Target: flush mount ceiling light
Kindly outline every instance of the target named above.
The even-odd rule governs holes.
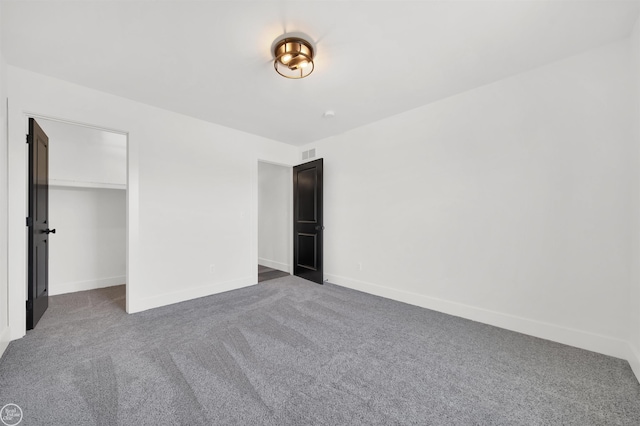
[[[312,73],[314,69],[314,50],[310,43],[303,39],[291,37],[285,38],[277,42],[274,48],[274,69],[283,77],[294,79],[300,79],[306,77]]]

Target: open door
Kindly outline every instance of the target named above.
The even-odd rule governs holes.
[[[28,295],[26,315],[27,330],[34,328],[48,307],[48,258],[49,254],[48,239],[50,233],[55,233],[55,229],[49,229],[48,216],[48,137],[33,118],[29,118],[29,133],[27,139],[29,146],[29,214],[27,220],[29,245],[28,262]]]
[[[294,214],[294,275],[321,284],[323,284],[323,160],[319,159],[293,167],[293,192]]]

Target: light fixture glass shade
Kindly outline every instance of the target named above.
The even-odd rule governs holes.
[[[277,73],[284,77],[294,79],[298,79],[306,77],[312,73],[314,69],[314,61],[313,63],[314,52],[310,43],[300,38],[284,38],[275,45],[274,52],[274,67]]]

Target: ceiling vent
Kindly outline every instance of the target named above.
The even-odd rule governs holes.
[[[315,158],[316,154],[316,149],[315,148],[305,151],[302,152],[302,160],[305,160]]]

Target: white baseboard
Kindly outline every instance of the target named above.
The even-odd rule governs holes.
[[[331,283],[367,293],[448,314],[483,323],[544,339],[619,358],[629,360],[629,345],[627,341],[530,319],[485,309],[424,295],[391,288],[335,275],[325,273],[325,277]],[[634,370],[638,377],[639,365]]]
[[[211,284],[187,289],[136,300],[129,296],[128,305],[128,313],[136,313],[155,308],[169,305],[181,302],[211,295],[246,287],[252,285],[256,285],[256,280],[252,277],[246,277],[246,278],[235,280]]]
[[[275,261],[262,258],[258,258],[258,264],[264,266],[275,269],[285,272],[289,273],[289,265],[285,263]]]
[[[103,278],[92,280],[63,283],[55,284],[57,283],[51,283],[49,287],[49,295],[51,296],[73,292],[90,290],[112,286],[125,284],[126,280],[126,276],[118,276],[114,277]]]
[[[10,337],[10,331],[9,327],[6,327],[0,335],[0,356],[1,358],[7,348],[11,340]]]
[[[634,347],[635,346],[629,342],[629,354],[627,359],[635,375],[640,383],[640,348]]]

